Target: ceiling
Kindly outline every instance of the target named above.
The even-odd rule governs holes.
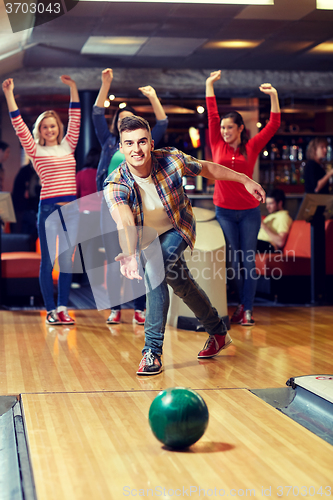
[[[64,13],[49,21],[50,13],[35,17],[7,15],[3,1],[0,0],[0,73],[2,77],[15,76],[16,90],[21,94],[62,93],[66,91],[57,77],[64,72],[70,73],[76,80],[80,89],[97,90],[100,84],[100,71],[107,66],[114,69],[113,90],[122,96],[138,96],[137,86],[152,84],[162,97],[194,96],[201,98],[204,94],[205,81],[211,70],[222,69],[222,78],[216,85],[216,92],[219,97],[230,96],[259,97],[258,85],[267,80],[277,87],[281,96],[327,98],[333,97],[333,10],[316,10],[316,0],[275,0],[274,5],[261,6],[232,5],[149,2],[78,1],[63,0]],[[230,47],[230,42],[249,41],[252,46],[243,48]]]

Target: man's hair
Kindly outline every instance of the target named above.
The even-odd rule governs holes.
[[[316,155],[317,148],[322,144],[327,147],[327,142],[326,138],[322,137],[317,137],[313,139],[309,142],[309,143],[306,150],[306,158],[309,160],[314,160]]]
[[[120,124],[119,131],[120,135],[125,131],[134,131],[140,129],[148,130],[150,138],[151,138],[151,131],[149,123],[143,118],[138,116],[132,115],[134,116],[130,116],[123,118]]]
[[[0,142],[0,148],[3,152],[4,151],[10,147],[9,144],[5,143],[7,142],[1,141]]]
[[[269,191],[268,191],[266,195],[266,198],[273,198],[277,204],[282,201],[282,206],[284,207],[286,197],[284,191],[280,189],[273,189]]]

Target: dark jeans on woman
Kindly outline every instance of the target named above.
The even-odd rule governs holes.
[[[245,310],[252,310],[256,288],[257,278],[255,267],[255,257],[257,246],[257,238],[261,223],[261,216],[259,206],[253,209],[241,210],[232,210],[216,206],[216,217],[223,231],[225,237],[226,243],[227,262],[237,290],[239,303],[243,305]]]
[[[54,204],[40,204],[37,219],[38,234],[40,241],[41,257],[40,274],[39,278],[41,290],[47,312],[56,308],[54,297],[54,293],[52,273],[57,246],[59,250],[58,262],[60,271],[58,281],[58,293],[57,306],[67,306],[68,302],[72,278],[72,259],[75,247],[70,246],[66,225],[64,224],[61,212],[62,205]],[[59,211],[59,217],[52,217],[52,223],[46,219],[55,211]],[[75,235],[71,235],[71,240],[75,241]]]

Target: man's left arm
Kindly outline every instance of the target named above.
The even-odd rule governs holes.
[[[263,188],[257,183],[244,174],[239,173],[232,170],[226,167],[209,161],[203,160],[196,160],[202,165],[201,175],[206,178],[216,180],[220,180],[238,182],[244,185],[247,191],[259,201],[265,203],[266,194]]]
[[[269,238],[270,243],[278,249],[282,249],[284,246],[286,242],[289,232],[282,232],[278,233],[273,230],[266,224],[262,221],[261,223],[261,227],[267,234]]]

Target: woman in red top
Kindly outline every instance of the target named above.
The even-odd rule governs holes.
[[[246,327],[254,325],[252,314],[256,285],[255,256],[257,241],[257,237],[260,227],[261,218],[259,206],[259,202],[249,194],[241,184],[229,181],[215,181],[215,188],[213,200],[216,207],[216,217],[221,226],[226,240],[228,252],[228,259],[232,269],[237,289],[239,304],[231,319],[231,323],[239,323]],[[238,172],[243,173],[252,178],[256,160],[260,152],[278,129],[280,125],[280,110],[277,91],[269,84],[262,84],[259,88],[262,92],[269,95],[271,100],[271,111],[269,123],[257,134],[252,138],[248,140],[246,131],[242,116],[236,112],[227,113],[220,121],[214,90],[214,83],[221,78],[221,70],[211,73],[206,82],[206,99],[208,114],[210,144],[214,162],[221,164]]]

